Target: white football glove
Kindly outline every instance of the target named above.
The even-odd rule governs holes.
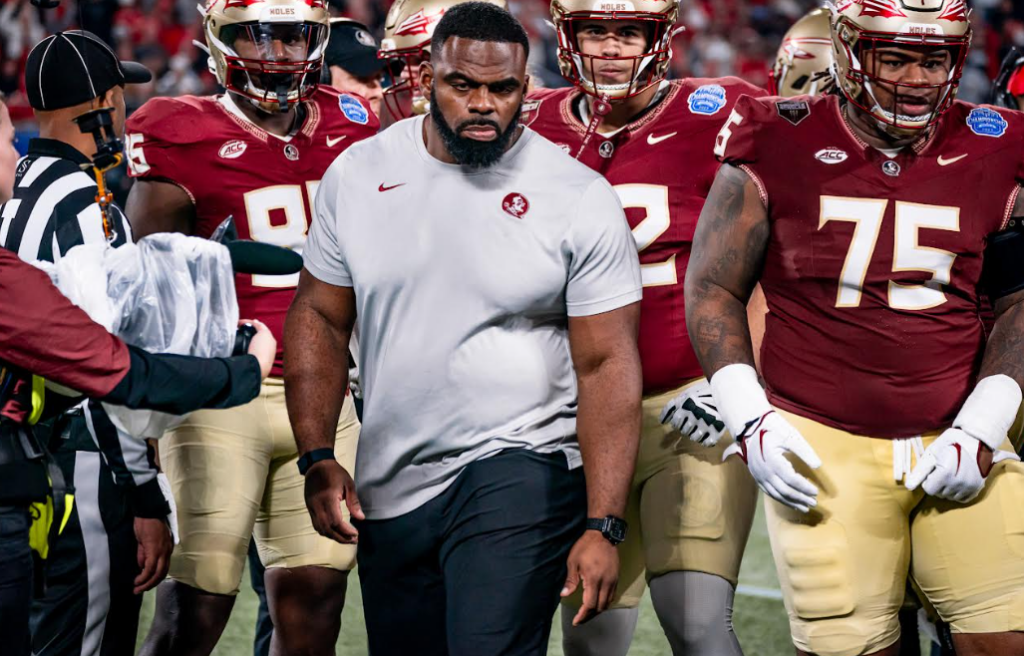
[[[736,438],[736,442],[725,450],[722,460],[734,454],[744,459],[754,479],[765,493],[780,503],[804,513],[816,505],[817,487],[805,477],[796,472],[785,453],[792,453],[814,470],[823,464],[812,447],[794,427],[772,409],[752,367],[736,363],[723,368],[712,377],[711,387],[726,426]]]
[[[788,452],[794,454],[814,470],[821,466],[821,461],[813,449],[798,431],[782,417],[773,411],[769,411],[760,421],[754,423],[751,433],[728,447],[723,454],[723,460],[733,454],[739,455],[746,463],[753,477],[766,494],[782,504],[805,513],[816,505],[817,487],[805,477],[797,473],[792,464],[784,455]]]
[[[911,491],[921,486],[926,494],[962,503],[971,502],[984,487],[986,475],[981,472],[979,462],[981,451],[985,444],[957,428],[950,428],[943,432],[926,450],[906,479],[905,485]],[[994,450],[992,465],[1004,460],[1021,460],[1016,454],[1002,450]]]
[[[982,473],[979,463],[982,447],[986,446],[993,451],[992,466],[1004,460],[1021,460],[1016,454],[1000,449],[1015,418],[1021,402],[1021,389],[1012,378],[1001,374],[981,379],[953,422],[953,427],[946,430],[926,450],[904,482],[909,491],[921,487],[926,494],[962,503],[970,502],[978,495],[984,486],[988,472]]]
[[[667,423],[692,441],[707,447],[716,446],[726,431],[725,425],[719,416],[710,385],[707,381],[701,381],[680,394],[667,403],[659,417],[662,424]]]

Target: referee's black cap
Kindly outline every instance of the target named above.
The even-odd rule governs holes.
[[[34,109],[50,111],[77,105],[101,96],[114,86],[147,82],[152,79],[152,73],[140,63],[119,61],[111,48],[93,33],[81,30],[59,32],[42,40],[32,49],[27,60],[25,73],[27,92],[30,104]]]

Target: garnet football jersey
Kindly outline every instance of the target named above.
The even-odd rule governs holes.
[[[271,135],[244,118],[224,97],[153,98],[128,119],[126,139],[130,174],[134,177],[172,182],[186,191],[194,202],[197,219],[193,234],[206,238],[228,217],[233,215],[239,238],[270,243],[301,252],[308,230],[314,197],[322,175],[337,156],[352,144],[376,134],[379,123],[364,100],[322,86],[305,105],[306,117],[302,128],[287,140]],[[298,275],[276,276],[237,274],[236,284],[240,316],[264,321],[278,340],[278,352],[272,375],[282,376],[283,323],[297,284]]]
[[[662,101],[627,127],[610,136],[594,134],[579,160],[605,176],[618,193],[627,215],[640,255],[644,289],[641,311],[639,347],[642,362],[645,396],[671,390],[703,374],[692,347],[685,324],[683,277],[690,257],[691,244],[697,221],[719,165],[713,152],[716,135],[738,98],[745,94],[763,96],[765,92],[737,78],[676,80],[664,83],[668,90]],[[578,112],[582,94],[572,87],[533,92],[524,105],[522,122],[576,156],[587,129]]]
[[[848,432],[877,437],[909,437],[949,426],[975,382],[984,344],[978,289],[987,237],[1005,227],[1024,176],[1024,114],[956,102],[926,140],[904,149],[893,158],[867,145],[848,128],[837,96],[740,100],[723,128],[715,150],[724,162],[744,168],[756,182],[768,209],[771,231],[761,283],[770,309],[760,360],[770,400],[779,407]]]

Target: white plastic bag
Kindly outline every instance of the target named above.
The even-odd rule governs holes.
[[[174,233],[159,233],[117,248],[104,244],[89,244],[75,247],[55,264],[36,262],[36,266],[47,272],[61,292],[97,322],[128,343],[151,352],[214,357],[229,356],[233,349],[239,314],[229,253],[222,244]],[[181,418],[153,411],[135,410],[103,404],[116,427],[137,438],[160,438],[163,433],[181,422]]]

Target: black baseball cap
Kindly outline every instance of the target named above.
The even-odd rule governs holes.
[[[135,62],[120,62],[110,47],[94,34],[81,30],[59,32],[40,41],[31,51],[27,60],[25,73],[27,92],[30,104],[34,109],[50,111],[77,105],[101,96],[113,86],[149,82],[153,74],[144,66]]]
[[[352,19],[331,19],[329,40],[325,53],[324,66],[338,66],[356,77],[366,77],[377,73],[390,66],[390,73],[395,74],[401,71],[402,63],[379,59],[377,55],[379,46],[365,25]]]

